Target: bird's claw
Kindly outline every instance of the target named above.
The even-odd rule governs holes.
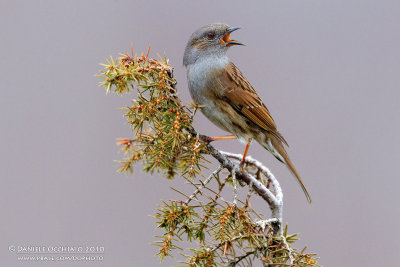
[[[239,165],[240,170],[243,172],[245,171],[244,168],[244,163],[246,163],[242,160]]]

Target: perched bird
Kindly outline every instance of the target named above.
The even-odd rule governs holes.
[[[230,61],[226,54],[229,47],[242,44],[235,40],[230,39],[230,34],[239,28],[233,28],[221,23],[215,23],[201,27],[192,34],[185,48],[183,63],[187,70],[188,87],[195,103],[200,106],[203,114],[217,126],[234,135],[214,137],[210,140],[233,139],[237,138],[247,144],[240,166],[243,167],[244,162],[251,140],[254,139],[277,158],[281,162],[285,164],[297,179],[305,194],[307,199],[311,204],[311,198],[301,178],[285,150],[284,145],[289,145],[278,130],[276,125],[268,110],[254,89],[233,62]]]

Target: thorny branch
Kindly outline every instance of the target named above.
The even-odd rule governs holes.
[[[281,235],[282,231],[281,226],[283,210],[283,196],[281,188],[279,183],[271,172],[263,165],[258,161],[254,159],[250,156],[247,156],[245,162],[253,165],[261,171],[271,182],[273,189],[276,193],[275,195],[260,181],[258,180],[252,175],[245,171],[242,171],[238,166],[238,164],[233,163],[230,158],[241,160],[242,156],[241,154],[234,154],[227,152],[221,151],[208,144],[207,148],[212,156],[219,161],[222,166],[227,169],[232,173],[235,173],[236,178],[243,181],[250,186],[268,203],[272,213],[272,218],[277,220],[273,221],[273,227],[275,235]]]
[[[200,193],[202,188],[210,182],[212,178],[216,175],[223,169],[221,164],[204,182],[202,182],[201,186],[197,188],[195,192],[190,196],[188,198],[186,202],[185,201],[186,206],[198,193]]]

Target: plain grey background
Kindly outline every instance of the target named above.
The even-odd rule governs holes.
[[[158,251],[151,243],[158,232],[151,216],[161,199],[176,199],[176,195],[168,186],[182,183],[179,178],[172,182],[157,176],[143,175],[139,165],[133,177],[116,173],[116,160],[122,157],[115,144],[115,137],[129,137],[129,130],[118,108],[129,103],[130,96],[105,95],[105,89],[98,87],[99,80],[95,76],[106,57],[130,50],[131,42],[138,53],[145,52],[150,42],[152,46],[151,57],[165,53],[174,67],[181,99],[190,102],[182,60],[186,40],[194,30],[207,23],[220,22],[243,27],[231,36],[245,43],[245,47],[234,47],[228,52],[231,58],[258,91],[290,145],[289,153],[310,191],[314,202],[309,206],[297,184],[285,168],[257,144],[251,147],[250,154],[266,163],[279,179],[284,191],[284,221],[289,223],[289,232],[300,233],[299,249],[304,245],[321,257],[320,263],[326,266],[396,266],[400,245],[399,179],[400,116],[400,1],[247,1],[88,1],[2,1],[0,5],[0,70],[1,86],[0,109],[0,199],[1,211],[0,266],[170,266],[175,260],[167,260],[160,265],[158,258],[153,256]],[[15,253],[8,251],[9,246],[105,246],[103,262],[19,262]],[[204,134],[214,135],[224,134],[198,113],[195,127]],[[215,144],[219,148],[241,153],[245,146],[233,140]]]

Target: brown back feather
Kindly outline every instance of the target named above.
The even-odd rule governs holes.
[[[260,98],[257,93],[240,71],[231,61],[225,68],[220,76],[220,81],[223,88],[223,96],[235,109],[241,113],[251,121],[274,136],[279,140],[285,144],[288,145],[284,137],[280,134],[274,121],[269,111]]]

